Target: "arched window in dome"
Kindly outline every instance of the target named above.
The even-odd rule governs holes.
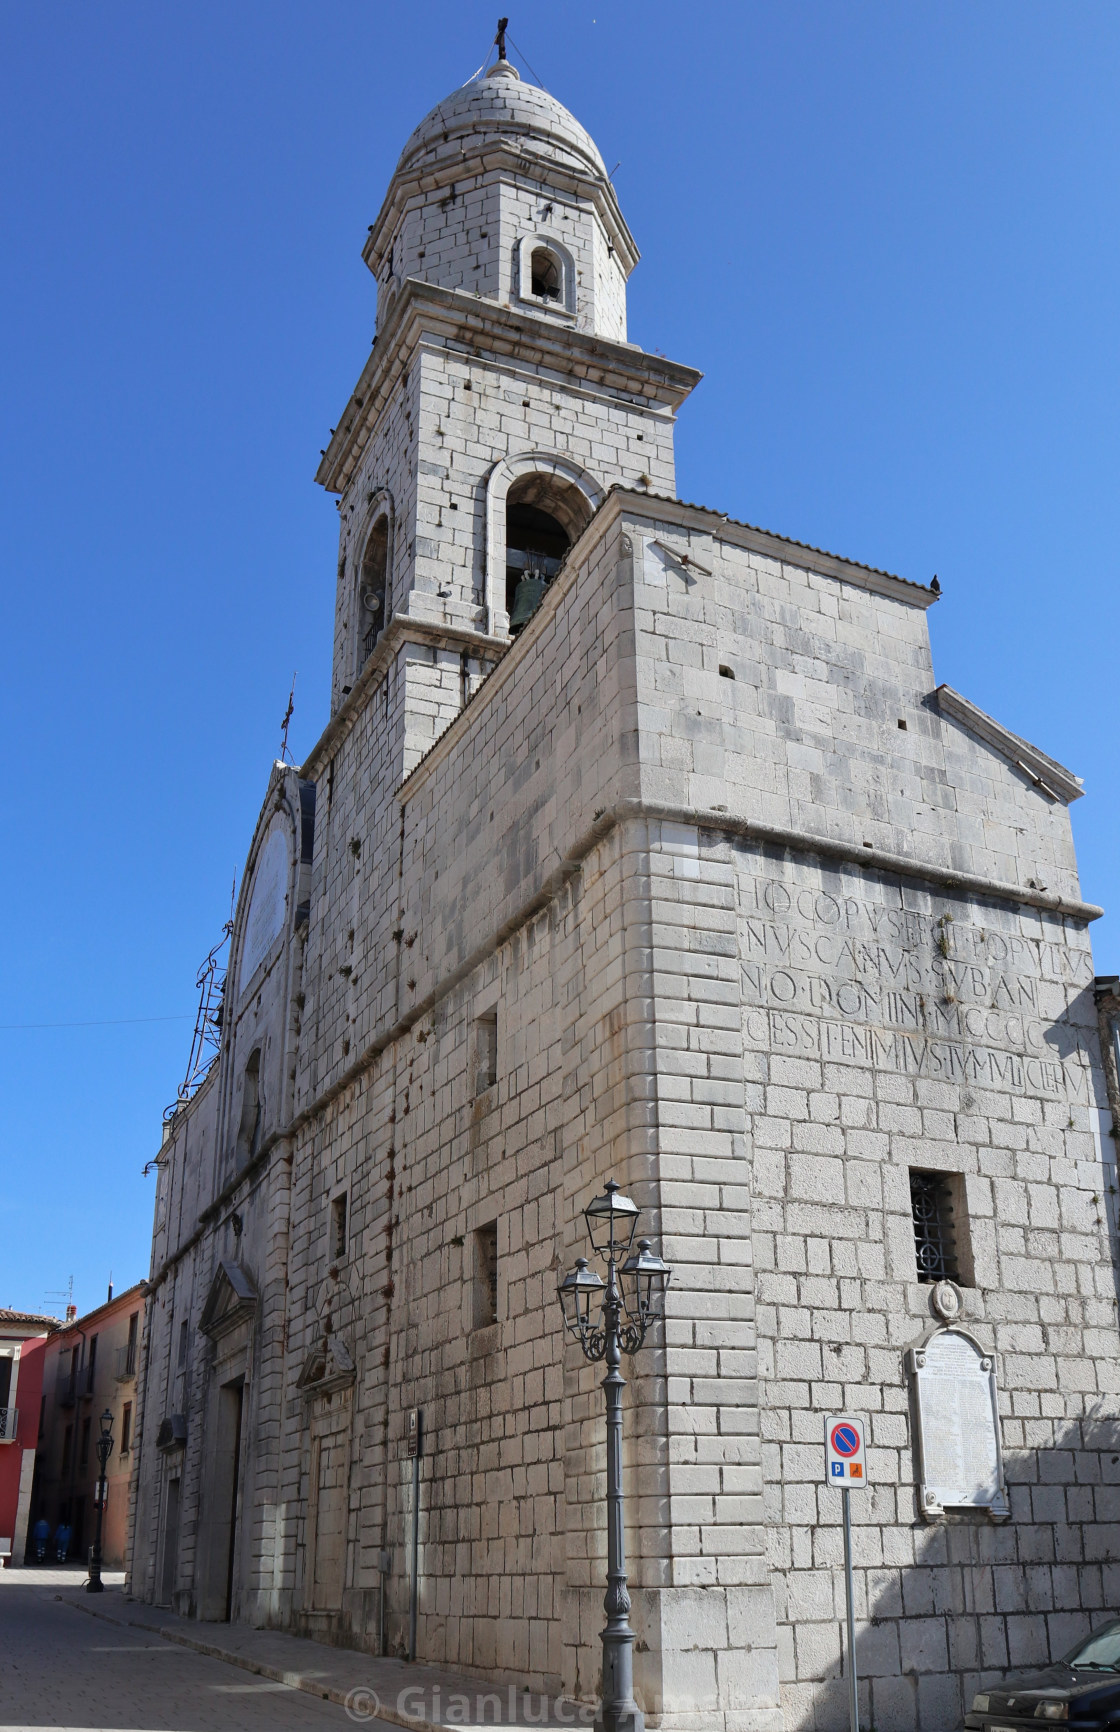
[[[388,623],[387,577],[389,544],[389,523],[387,515],[382,515],[375,522],[369,534],[362,557],[357,586],[357,660],[356,673],[360,673]]]
[[[530,473],[512,482],[506,497],[505,523],[506,561],[506,606],[511,634],[516,635],[533,615],[560,568],[566,554],[592,514],[585,493],[558,474]]]

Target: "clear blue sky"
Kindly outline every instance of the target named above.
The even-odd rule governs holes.
[[[411,127],[485,59],[498,8],[471,0],[146,4],[45,0],[5,8],[0,59],[0,354],[5,736],[9,742],[4,1024],[119,1021],[119,1026],[1,1030],[0,1303],[38,1308],[72,1276],[81,1309],[147,1271],[153,1189],[141,1175],[188,1057],[196,966],[220,931],[266,783],[293,669],[300,671],[292,743],[298,761],[326,720],[337,516],[311,475],[373,336],[374,285],[358,254]],[[513,40],[599,142],[644,257],[630,284],[631,337],[706,372],[677,429],[680,494],[755,523],[944,588],[931,620],[937,675],[1084,776],[1088,796],[1073,809],[1085,896],[1117,910],[1094,929],[1098,971],[1120,971],[1115,752],[1120,120],[1120,7],[985,0],[666,5],[663,0],[509,0]]]

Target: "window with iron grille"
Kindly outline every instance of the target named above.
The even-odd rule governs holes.
[[[959,1279],[952,1182],[948,1174],[911,1169],[910,1185],[918,1280],[927,1283]]]

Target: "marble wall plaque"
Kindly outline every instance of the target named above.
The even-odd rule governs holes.
[[[1003,1474],[994,1361],[964,1330],[939,1329],[909,1353],[914,1386],[917,1433],[920,1513],[928,1520],[935,1520],[951,1507],[985,1509],[994,1520],[1004,1520],[1010,1514]]]

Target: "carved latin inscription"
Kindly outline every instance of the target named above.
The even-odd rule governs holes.
[[[1092,983],[1089,951],[943,913],[935,915],[759,877],[744,882],[740,935],[746,1043],[750,1048],[1050,1097],[1088,1098],[1088,1058],[1065,1014],[1075,991]]]

